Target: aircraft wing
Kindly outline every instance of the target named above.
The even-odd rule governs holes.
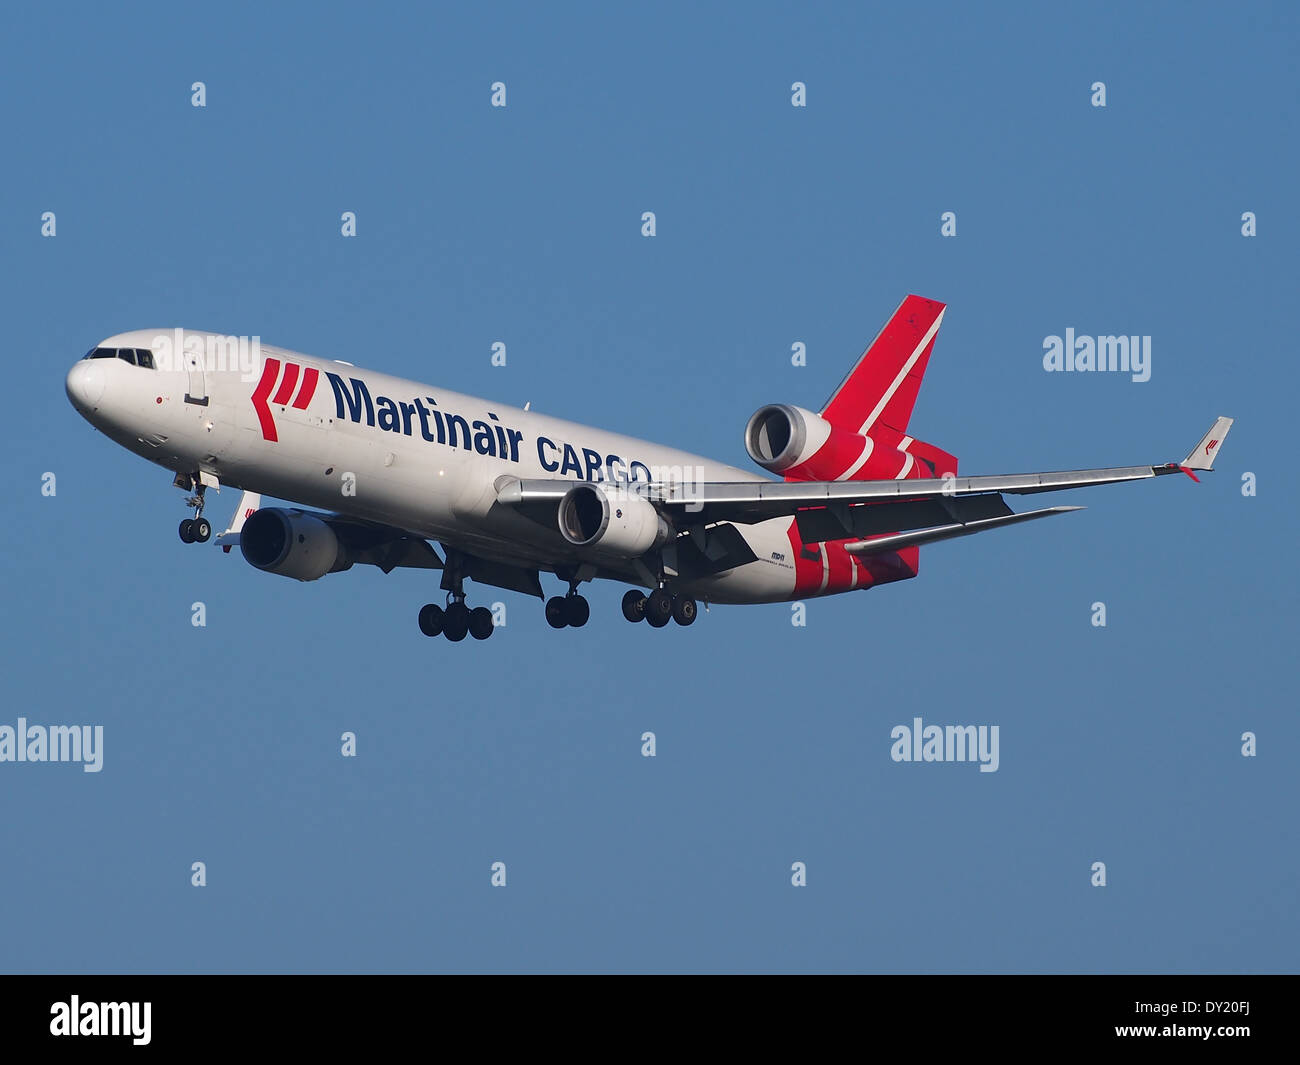
[[[749,524],[785,516],[796,517],[804,543],[897,533],[901,530],[924,530],[924,534],[892,535],[866,543],[845,545],[851,550],[868,553],[959,536],[1081,508],[1060,506],[1015,515],[1000,497],[1004,493],[1023,495],[1141,480],[1182,472],[1196,479],[1195,471],[1209,471],[1233,420],[1221,416],[1182,463],[1006,475],[870,481],[801,482],[627,483],[627,489],[647,499],[671,517],[679,529],[724,522]],[[502,478],[498,485],[498,502],[534,512],[555,508],[576,482],[571,480]]]

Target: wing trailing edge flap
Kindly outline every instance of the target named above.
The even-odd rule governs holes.
[[[364,548],[348,549],[348,559],[355,563],[375,565],[386,574],[399,567],[408,568],[443,569],[442,559],[427,541],[412,537],[402,537]]]
[[[1000,516],[882,536],[845,545],[845,551],[858,556],[878,553],[960,537],[1058,514],[1084,509],[1078,506],[1058,506],[1021,513],[1010,513]]]
[[[936,526],[945,526],[1003,517],[1013,513],[1000,494],[982,496],[932,498],[858,505],[837,504],[797,511],[796,518],[800,535],[805,543],[839,540],[849,537],[865,538],[876,535]]]
[[[545,595],[541,584],[538,570],[457,552],[462,576],[475,582],[544,599]],[[441,586],[445,590],[454,590],[451,574],[445,573]]]

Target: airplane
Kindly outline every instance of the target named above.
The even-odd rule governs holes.
[[[694,623],[699,605],[771,603],[844,593],[917,577],[920,546],[1082,509],[1063,505],[1013,513],[1002,496],[1033,494],[1210,470],[1233,421],[1221,416],[1181,463],[959,478],[956,457],[909,434],[910,418],[947,305],[908,294],[819,412],[783,402],[765,405],[751,416],[743,433],[747,454],[772,478],[684,451],[368,370],[216,333],[181,330],[137,330],[103,339],[69,370],[65,388],[75,410],[118,445],[169,470],[195,514],[179,523],[181,541],[204,543],[211,538],[204,493],[223,484],[244,491],[233,520],[216,541],[261,570],[307,582],[360,564],[440,570],[444,601],[420,607],[417,625],[427,637],[487,639],[495,628],[491,610],[466,604],[465,580],[539,597],[551,628],[582,627],[591,615],[580,585],[600,578],[632,585],[621,603],[625,618],[657,628]],[[568,585],[567,594],[545,597],[540,574],[553,574]],[[291,507],[261,507],[262,494],[293,502]]]

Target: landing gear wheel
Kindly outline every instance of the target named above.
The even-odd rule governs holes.
[[[582,595],[574,594],[567,597],[565,601],[565,620],[570,627],[583,627],[590,618],[590,607],[588,602]]]
[[[470,612],[463,602],[454,602],[446,608],[443,624],[443,633],[450,642],[459,642],[465,638],[469,630]]]
[[[444,630],[444,610],[435,604],[426,604],[419,612],[418,621],[421,632],[428,637],[438,637]]]
[[[684,596],[677,596],[673,598],[672,609],[672,618],[681,626],[690,626],[696,618],[698,611],[696,602],[691,598]]]
[[[666,590],[661,588],[651,593],[646,602],[645,611],[645,617],[652,627],[659,628],[664,627],[671,620],[673,608],[672,597]]]
[[[453,602],[444,610],[443,627],[443,633],[450,642],[458,642],[464,639],[468,632],[470,617],[470,612],[463,602]]]
[[[200,517],[193,520],[192,531],[194,540],[199,543],[205,543],[210,539],[211,533],[211,525],[207,519]]]
[[[485,607],[478,607],[470,611],[468,623],[469,634],[476,640],[485,640],[491,636],[494,630],[492,611]]]
[[[622,611],[626,619],[630,622],[635,623],[644,619],[646,611],[647,597],[639,590],[635,589],[626,593],[622,601]]]
[[[186,518],[181,521],[179,525],[179,534],[181,541],[188,544],[195,542],[194,525],[193,519]]]
[[[560,596],[555,596],[548,600],[545,607],[545,616],[548,623],[552,628],[561,629],[568,624],[567,618],[568,612],[566,605],[565,598]]]

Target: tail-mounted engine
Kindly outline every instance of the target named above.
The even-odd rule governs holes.
[[[760,408],[750,419],[745,430],[745,444],[751,458],[766,469],[795,480],[833,480],[840,477],[862,458],[869,457],[873,444],[870,438],[838,428],[811,411],[792,405],[774,404]]]
[[[956,472],[957,460],[942,449],[906,436],[886,425],[875,423],[870,436],[840,428],[817,414],[796,406],[777,404],[762,407],[750,418],[745,431],[745,444],[750,457],[761,466],[788,479],[800,481],[860,480],[934,477]]]

